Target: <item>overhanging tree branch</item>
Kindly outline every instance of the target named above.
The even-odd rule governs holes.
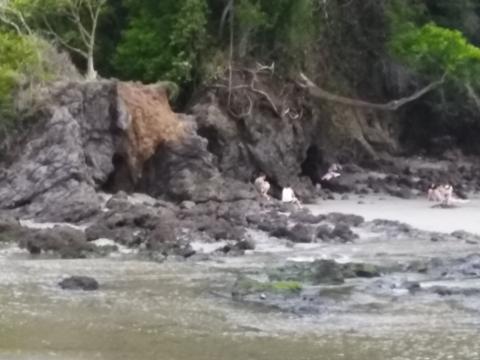
[[[311,96],[321,99],[349,106],[373,109],[384,111],[395,111],[407,104],[420,98],[443,84],[446,77],[446,73],[437,81],[433,82],[409,96],[387,102],[383,104],[379,103],[373,103],[361,100],[340,96],[327,91],[319,87],[304,74],[300,72],[300,80],[299,84],[301,87],[306,88]]]

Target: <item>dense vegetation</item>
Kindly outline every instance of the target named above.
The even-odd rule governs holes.
[[[64,0],[0,0],[0,103],[4,109],[15,91],[25,78],[48,79],[57,78],[56,67],[40,66],[46,41],[69,54],[80,71],[94,76],[93,65],[102,76],[153,82],[161,80],[174,81],[185,89],[192,89],[225,75],[230,66],[248,66],[255,63],[274,64],[277,76],[294,79],[302,70],[331,91],[354,97],[362,96],[373,101],[380,101],[407,94],[413,84],[423,84],[445,77],[445,87],[424,101],[433,112],[437,112],[440,122],[448,113],[448,119],[474,117],[480,104],[478,96],[480,61],[480,0],[382,0],[376,1],[354,0]],[[386,64],[401,70],[398,79],[385,71]]]

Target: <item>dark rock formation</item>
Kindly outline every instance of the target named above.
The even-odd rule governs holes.
[[[58,285],[64,290],[77,290],[90,291],[94,291],[99,289],[99,283],[94,278],[83,276],[74,276],[63,279]]]
[[[99,213],[102,201],[97,194],[98,189],[145,191],[155,196],[162,196],[172,200],[192,200],[196,202],[253,199],[256,195],[252,187],[235,179],[224,178],[215,166],[213,156],[207,149],[208,141],[198,135],[195,120],[187,116],[178,116],[171,111],[164,93],[152,87],[108,81],[91,82],[61,83],[41,93],[38,109],[32,116],[35,124],[19,142],[17,149],[10,154],[6,170],[0,173],[0,207],[6,209],[18,209],[20,213],[44,220],[78,222],[92,217]],[[110,207],[118,206],[111,201]],[[135,111],[138,106],[143,112]],[[128,99],[121,98],[128,95]]]
[[[296,243],[310,243],[314,241],[316,237],[316,231],[315,227],[309,225],[301,224],[296,224],[289,230],[286,237],[290,240]]]
[[[322,157],[319,151],[310,151],[311,157],[307,162],[307,150],[311,147],[318,150],[318,144],[314,144],[315,122],[310,120],[300,122],[287,116],[281,118],[266,112],[255,111],[250,116],[239,119],[232,118],[219,103],[219,99],[213,95],[199,101],[193,108],[192,112],[198,124],[198,134],[208,140],[208,149],[214,156],[216,166],[226,176],[246,182],[251,181],[259,172],[263,172],[275,187],[291,186],[295,191],[298,197],[304,201],[310,198],[315,191],[308,177],[317,173],[317,166],[321,166]],[[303,173],[307,181],[300,179],[298,175]],[[306,165],[302,170],[302,165],[306,160]]]
[[[93,245],[88,243],[83,232],[67,226],[58,226],[50,229],[26,231],[24,235],[19,242],[20,247],[25,248],[32,254],[39,254],[43,252],[51,252],[59,255],[63,258],[85,258],[89,253],[93,253],[95,249]]]
[[[358,235],[353,232],[348,225],[344,224],[337,224],[332,231],[330,235],[334,238],[339,238],[343,242],[350,242],[358,238]]]
[[[165,143],[146,164],[143,177],[139,188],[154,196],[164,196],[177,201],[191,200],[198,203],[209,201],[233,201],[245,199],[254,199],[256,195],[251,187],[233,178],[224,178],[214,165],[213,156],[207,149],[208,141],[197,134],[196,124],[193,117],[184,116],[180,117],[184,125],[185,132],[179,142]]]
[[[42,97],[41,110],[35,115],[36,123],[11,160],[11,165],[0,177],[0,207],[13,209],[22,207],[25,212],[38,218],[60,221],[78,221],[95,214],[100,210],[100,202],[95,190],[102,186],[114,168],[112,161],[115,151],[115,144],[120,141],[121,129],[127,127],[117,115],[115,84],[110,82],[62,84],[46,90]]]

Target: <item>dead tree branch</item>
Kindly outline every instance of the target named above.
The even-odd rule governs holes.
[[[319,87],[304,74],[300,73],[301,82],[299,82],[299,86],[308,89],[309,94],[314,97],[325,100],[349,106],[356,107],[366,108],[384,111],[395,111],[407,104],[420,98],[443,84],[446,77],[445,73],[440,80],[433,82],[409,96],[401,98],[402,99],[393,100],[383,104],[379,103],[373,103],[361,100],[354,99],[337,95],[327,91]]]
[[[465,86],[467,90],[467,92],[470,98],[472,99],[476,106],[479,111],[480,109],[480,99],[478,95],[473,87],[470,83],[467,83]]]

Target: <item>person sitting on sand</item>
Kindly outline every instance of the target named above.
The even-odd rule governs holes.
[[[254,183],[255,189],[259,192],[261,196],[267,199],[270,199],[270,196],[268,194],[269,191],[271,186],[269,182],[266,179],[266,175],[262,174],[260,174],[260,176],[255,179]]]
[[[443,185],[438,185],[433,184],[429,187],[427,195],[427,199],[430,201],[439,202],[441,207],[450,207],[454,205],[454,203],[467,203],[468,200],[459,199],[454,196],[453,186],[448,183]]]
[[[442,201],[444,197],[443,192],[444,194],[444,190],[442,185],[431,184],[429,188],[427,193],[427,197],[428,201],[438,202]]]
[[[291,203],[295,204],[296,205],[301,206],[301,204],[300,202],[295,195],[295,194],[292,188],[290,187],[284,187],[282,191],[282,202]]]

